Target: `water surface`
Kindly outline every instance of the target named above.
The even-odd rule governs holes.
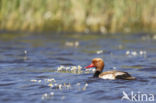
[[[102,35],[98,34],[94,35],[80,34],[74,34],[70,35],[60,34],[54,35],[53,34],[45,35],[44,33],[40,35],[27,35],[3,34],[0,37],[0,102],[3,103],[5,102],[10,103],[16,102],[17,103],[57,103],[100,103],[132,103],[127,100],[120,101],[123,95],[124,90],[129,96],[132,91],[137,94],[138,93],[155,94],[155,102],[156,100],[156,58],[156,41],[153,35],[149,35],[144,33],[140,33],[132,35],[124,35],[120,34],[112,35]],[[128,72],[137,78],[137,80],[130,81],[126,80],[104,80],[96,78],[92,78],[93,73],[82,73],[78,74],[67,72],[57,72],[58,67],[62,65],[68,67],[81,65],[83,67],[89,64],[94,57],[100,57],[104,59],[105,63],[105,67],[104,71],[111,70],[115,69]],[[57,87],[60,83],[63,87],[61,88]],[[55,79],[55,82],[49,80],[51,79]]]

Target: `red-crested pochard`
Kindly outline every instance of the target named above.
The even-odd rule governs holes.
[[[98,77],[104,79],[121,79],[130,80],[134,80],[135,78],[136,77],[132,77],[129,73],[120,71],[113,70],[111,71],[102,72],[104,67],[104,63],[103,59],[99,58],[95,58],[91,61],[93,62],[85,68],[90,68],[95,67],[96,69],[96,70],[93,77]]]

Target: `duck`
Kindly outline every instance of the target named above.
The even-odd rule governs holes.
[[[92,58],[92,63],[84,68],[87,68],[85,69],[92,68],[96,68],[95,72],[93,76],[94,78],[109,79],[113,80],[118,79],[128,80],[132,80],[137,79],[129,74],[129,73],[121,71],[114,70],[103,72],[102,72],[104,68],[105,65],[103,59],[101,58],[94,58],[93,60]]]

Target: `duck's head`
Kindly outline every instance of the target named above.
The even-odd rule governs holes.
[[[84,68],[90,68],[95,67],[96,69],[96,71],[102,72],[102,71],[104,67],[104,62],[102,58],[94,58],[93,60],[92,58],[92,63],[86,67]]]

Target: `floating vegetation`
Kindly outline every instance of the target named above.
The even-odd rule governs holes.
[[[131,51],[127,50],[125,54],[128,56],[132,57],[132,56],[136,57],[134,56],[146,56],[147,52],[145,51],[141,51],[143,50],[136,52],[138,51]]]
[[[68,90],[72,90],[75,89],[79,91],[85,91],[87,89],[88,85],[88,83],[83,83],[81,84],[80,82],[72,84],[69,81],[69,83],[55,80],[55,78],[47,78],[45,79],[41,79],[43,80],[39,79],[40,80],[35,79],[33,79],[29,80],[33,83],[38,83],[40,85],[45,85],[49,87],[52,92],[48,93],[46,93],[42,94],[41,99],[43,100],[50,99],[55,96],[54,94],[54,90],[55,92],[57,91],[61,91],[59,92],[66,90],[64,91]],[[58,67],[56,72],[65,73],[72,73],[76,74],[85,73],[91,73],[95,71],[95,69],[94,68],[88,69],[83,69],[80,65],[76,66],[62,66],[62,65]],[[65,98],[64,94],[62,97],[59,98],[62,100],[66,99]]]
[[[26,60],[28,59],[27,52],[28,54],[27,50],[24,50],[24,55],[23,59]]]
[[[87,82],[82,89],[84,92],[88,86]]]
[[[102,54],[103,52],[103,50],[100,50],[96,51],[96,54]]]
[[[79,45],[79,41],[72,42],[68,41],[66,41],[65,44],[65,46],[72,47],[73,47],[77,48]]]
[[[44,93],[41,98],[43,99],[41,100],[52,98],[50,97],[54,96],[54,92],[49,92],[51,93]]]
[[[143,40],[156,40],[156,34],[150,35],[151,34],[143,36],[140,38]]]
[[[135,65],[137,66],[132,66],[122,65],[121,68],[123,68],[130,69],[128,68],[135,69],[143,69],[143,67],[138,65],[139,66]]]
[[[66,67],[61,65],[62,66],[58,67],[57,71],[60,72],[67,72],[71,73],[78,74],[82,73],[82,69],[81,71],[82,67],[78,65],[79,66],[74,66],[68,67],[70,66]]]
[[[51,99],[54,95],[55,97],[54,93],[55,95],[54,90],[55,92],[58,91],[60,92],[66,90],[64,91],[68,90],[75,89],[79,91],[85,91],[87,89],[88,85],[88,83],[83,84],[85,83],[82,84],[82,86],[80,82],[79,82],[75,84],[71,85],[71,83],[67,83],[63,82],[65,83],[61,83],[55,82],[57,81],[53,78],[48,78],[50,79],[37,80],[35,79],[29,80],[34,83],[39,83],[40,86],[41,84],[41,83],[48,86],[50,89],[51,90],[53,90],[49,93],[46,93],[42,94],[41,98],[42,100]],[[64,100],[65,98],[65,96],[64,95],[59,99]]]
[[[51,83],[47,85],[50,87],[54,87],[52,83]]]
[[[33,79],[29,81],[33,82],[37,82],[37,80]]]
[[[116,68],[118,67],[113,67],[114,70],[118,69]]]
[[[71,84],[69,83],[67,83],[63,82],[65,83],[61,83],[55,82],[57,81],[53,78],[49,79],[38,80],[34,79],[30,80],[32,82],[46,85],[50,87],[51,88],[60,90],[65,89],[67,90],[72,88]],[[80,85],[79,84],[79,86],[80,86]]]
[[[78,86],[79,86],[82,84],[80,83],[75,84]]]
[[[56,82],[54,78],[50,78],[52,79],[45,79],[46,82]]]
[[[64,66],[62,65],[57,68],[57,72],[68,73],[80,74],[85,73],[91,73],[95,72],[95,68],[85,69],[83,69],[80,65],[76,66]]]
[[[24,54],[26,55],[28,53],[27,50],[24,50]]]
[[[65,96],[63,96],[62,95],[61,100],[64,100],[65,98]]]
[[[75,87],[73,88],[79,91],[85,91],[87,88],[89,84],[87,83],[86,83],[82,85],[80,84],[82,83],[76,83],[76,86],[75,84],[71,85],[70,83],[66,83],[62,84],[55,84],[56,87],[52,88],[59,91],[60,92],[63,90],[68,90],[72,88],[70,87]],[[54,94],[56,93],[53,92],[49,92],[51,93],[46,93],[42,94],[41,100],[42,99],[43,100],[53,98],[51,97],[56,96]],[[64,94],[62,97],[59,98],[62,100],[66,99],[65,98]]]
[[[41,82],[45,83],[49,83],[56,82],[54,78],[49,79],[39,80],[33,79],[29,81],[34,82],[36,82],[41,83]]]

